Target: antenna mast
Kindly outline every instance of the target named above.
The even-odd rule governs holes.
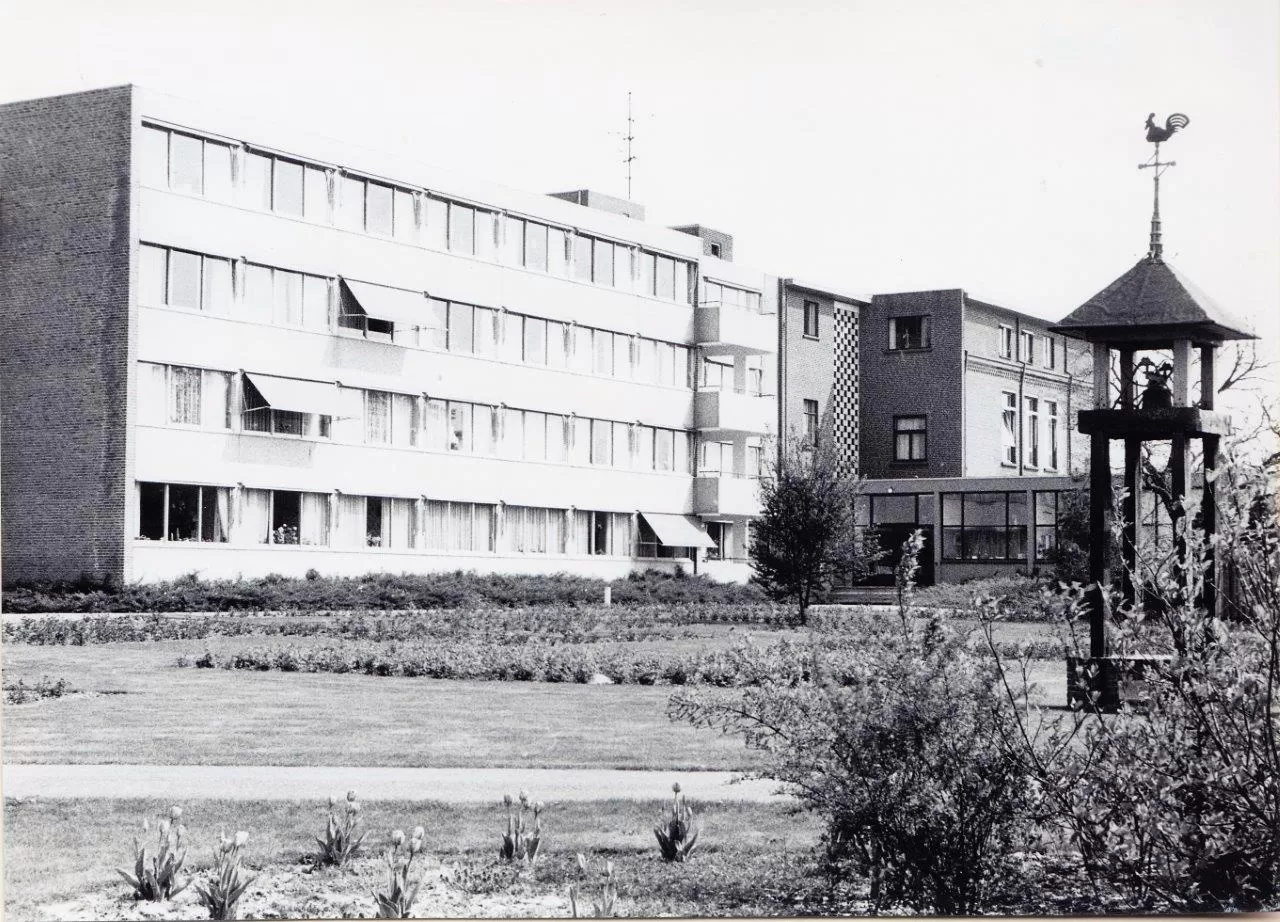
[[[627,200],[632,200],[632,163],[636,159],[632,152],[632,147],[634,139],[634,121],[632,113],[632,93],[628,90],[627,99],[627,131],[624,139],[626,143],[626,156],[623,162],[626,170],[626,178]]]

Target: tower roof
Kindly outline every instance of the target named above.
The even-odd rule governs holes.
[[[1070,337],[1094,341],[1142,341],[1153,349],[1177,339],[1220,341],[1257,338],[1240,323],[1159,256],[1147,254],[1133,267],[1050,329]]]

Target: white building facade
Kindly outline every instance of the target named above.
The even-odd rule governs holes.
[[[419,164],[127,86],[131,98],[128,178],[130,263],[124,580],[160,580],[196,571],[204,578],[467,569],[485,572],[571,572],[610,578],[649,567],[695,569],[721,579],[745,580],[749,519],[759,511],[756,475],[775,418],[777,279],[703,254],[697,237],[604,210],[441,174]]]

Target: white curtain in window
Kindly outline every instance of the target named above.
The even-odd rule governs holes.
[[[586,555],[590,553],[591,543],[591,515],[590,511],[575,510],[573,514],[572,534],[570,544],[570,553],[581,555]]]
[[[204,427],[221,429],[228,428],[230,424],[228,416],[232,375],[225,372],[205,370],[202,388],[202,420]]]
[[[264,544],[268,542],[270,527],[270,490],[245,489],[242,495],[242,513],[237,528],[237,543],[248,544]]]
[[[329,545],[329,495],[319,493],[302,493],[300,513],[300,543],[304,545],[325,546]]]
[[[631,515],[623,513],[613,513],[612,518],[611,540],[610,551],[612,555],[628,557],[632,556]]]
[[[553,554],[566,554],[567,518],[565,510],[557,509],[547,510],[548,522],[548,544],[545,551]]]
[[[170,370],[169,378],[170,406],[169,422],[190,425],[199,425],[201,408],[201,370],[174,366]]]
[[[414,501],[398,498],[385,501],[383,523],[384,545],[399,549],[413,548],[413,521]],[[387,505],[391,508],[387,515]]]
[[[517,553],[525,551],[525,507],[508,505],[504,508],[499,539],[499,548],[502,553]]]
[[[224,259],[205,257],[204,262],[203,310],[213,315],[224,316],[230,314],[233,297],[231,261]]]
[[[415,444],[413,425],[413,411],[415,398],[405,395],[396,394],[392,397],[391,420],[391,433],[394,444],[398,446],[407,446]]]
[[[496,539],[496,507],[491,505],[475,504],[473,508],[474,521],[472,550],[490,552],[494,550]]]
[[[367,547],[365,528],[366,524],[366,498],[362,496],[341,495],[338,502],[337,545],[345,547]]]
[[[430,398],[427,402],[425,428],[425,446],[428,450],[437,451],[447,450],[449,443],[449,435],[447,411],[447,402]]]
[[[423,505],[424,520],[423,527],[423,546],[430,550],[445,550],[447,546],[448,522],[448,503],[428,500]]]
[[[378,391],[367,391],[365,405],[366,438],[367,444],[388,444],[391,440],[391,419],[390,412],[391,395],[387,393]]]
[[[208,539],[217,542],[226,542],[228,538],[230,519],[230,489],[223,487],[205,488],[203,513],[207,522],[211,521],[211,528],[206,525],[206,531],[212,531]]]
[[[521,458],[523,453],[523,411],[508,408],[503,411],[501,427],[501,435],[499,456],[504,458],[515,459]]]
[[[450,508],[450,520],[449,527],[448,548],[454,550],[471,550],[473,546],[473,533],[472,510],[471,503],[451,503]]]

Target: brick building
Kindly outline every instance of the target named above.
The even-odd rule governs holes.
[[[0,285],[6,345],[0,361],[4,578],[161,579],[195,571],[206,577],[454,569],[618,575],[652,566],[698,568],[721,579],[744,579],[748,522],[759,506],[754,473],[776,420],[777,279],[729,262],[731,241],[645,223],[639,205],[584,191],[543,196],[459,177],[241,112],[224,112],[133,86],[0,105]]]

